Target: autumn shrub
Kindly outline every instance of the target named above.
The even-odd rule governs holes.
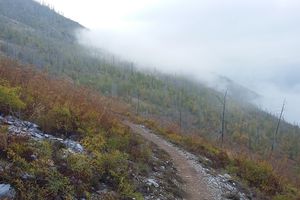
[[[67,133],[73,130],[74,130],[72,126],[72,116],[69,107],[66,105],[54,105],[48,112],[44,117],[45,121],[41,122],[40,124],[47,130],[51,130],[51,128],[56,128],[54,129],[62,133]],[[55,127],[46,127],[50,125],[55,125]]]
[[[34,142],[33,141],[32,146],[34,149],[34,154],[37,158],[44,159],[51,159],[53,156],[53,151],[54,144],[48,141],[44,140],[45,141]]]
[[[68,177],[66,177],[60,173],[54,168],[46,168],[41,166],[38,168],[32,168],[32,172],[28,175],[33,176],[33,178],[21,178],[17,184],[14,180],[13,182],[18,190],[18,194],[20,197],[20,199],[30,199],[30,197],[34,199],[38,198],[39,199],[55,199],[59,198],[66,199],[71,199],[75,194],[73,185],[71,183]]]
[[[93,166],[96,170],[102,174],[102,181],[106,182],[107,185],[108,183],[111,187],[115,188],[116,187],[119,194],[124,198],[131,198],[142,199],[140,195],[134,191],[136,190],[136,189],[134,185],[130,182],[128,173],[127,173],[129,169],[128,160],[128,155],[119,151],[111,151],[113,152],[102,154],[96,154],[92,162],[93,162]]]
[[[130,181],[128,172],[129,170],[129,164],[128,159],[133,160],[137,162],[140,161],[145,163],[148,158],[148,153],[142,146],[140,141],[127,132],[127,129],[123,131],[114,129],[109,133],[97,133],[94,137],[90,136],[86,136],[82,141],[84,145],[91,154],[92,158],[89,165],[92,166],[92,170],[94,173],[92,182],[95,182],[95,179],[98,179],[116,189],[121,196],[125,198],[129,197],[139,199],[140,195],[135,192],[136,188]]]
[[[61,174],[55,170],[54,170],[50,172],[48,177],[47,178],[47,183],[45,186],[47,187],[45,187],[49,196],[47,197],[58,198],[66,198],[74,196],[74,190],[73,186],[71,186],[69,179]]]
[[[109,173],[113,171],[117,174],[122,172],[123,171],[128,169],[128,165],[127,161],[128,155],[117,150],[109,153],[102,154],[100,157],[103,167],[103,170],[107,173]]]
[[[20,141],[13,143],[9,145],[8,151],[11,157],[13,158],[20,157],[20,159],[24,159],[27,163],[28,162],[32,161],[31,155],[33,155],[34,151],[34,149],[31,144],[31,143],[28,142],[24,143],[23,144],[22,140],[18,140]]]
[[[128,153],[130,156],[130,160],[134,161],[142,165],[149,164],[150,159],[152,154],[152,152],[149,146],[142,141],[141,138],[132,136],[129,141],[129,148],[130,146]]]
[[[79,154],[70,154],[66,159],[66,161],[68,172],[64,172],[70,177],[74,177],[71,180],[72,185],[74,185],[75,190],[77,194],[82,194],[87,193],[90,189],[93,182],[92,180],[94,175],[94,173],[92,169],[91,162],[90,158],[85,155]]]
[[[107,136],[107,141],[105,145],[105,147],[106,151],[110,152],[111,151],[117,150],[122,151],[127,151],[129,146],[129,141],[130,137],[129,135],[121,137],[117,135],[112,135],[108,137]]]
[[[234,161],[237,176],[241,177],[242,179],[247,181],[249,185],[258,188],[262,191],[272,196],[280,193],[284,190],[281,180],[279,176],[275,175],[274,171],[271,165],[265,161],[254,161],[242,156],[237,158]]]
[[[26,105],[20,98],[21,88],[19,87],[10,87],[8,83],[6,81],[0,80],[0,107],[1,111],[7,114],[11,112],[12,111],[18,111],[25,108],[26,106]]]
[[[74,176],[81,180],[85,180],[83,181],[88,182],[91,180],[92,176],[91,162],[89,158],[85,155],[79,154],[71,154],[67,157],[66,162],[67,160],[67,165],[72,172]]]
[[[81,143],[88,152],[93,153],[97,152],[101,152],[103,151],[106,144],[106,140],[104,136],[104,133],[99,132],[99,133],[91,135],[84,137],[81,141]]]
[[[52,159],[53,149],[52,144],[47,141],[40,141],[28,140],[28,138],[21,139],[13,139],[8,143],[7,154],[9,160],[12,164],[10,168],[6,170],[3,176],[7,182],[13,184],[17,191],[17,199],[49,199],[62,198],[66,199],[74,195],[74,190],[71,184],[69,178],[60,173],[56,168]]]
[[[7,149],[8,141],[8,137],[6,128],[0,128],[0,152],[2,152],[6,150]]]
[[[285,188],[284,189],[285,191],[281,194],[279,194],[273,197],[274,200],[300,200],[300,191],[295,187],[289,184],[285,184]]]
[[[90,154],[91,158],[84,161],[84,158],[78,159],[81,160],[79,165],[80,169],[78,173],[84,168],[92,171],[91,184],[97,183],[97,179],[99,181],[104,182],[117,190],[120,195],[125,198],[131,197],[132,198],[140,196],[135,192],[136,188],[131,182],[129,176],[129,164],[128,160],[138,155],[135,159],[140,159],[143,151],[140,145],[140,141],[134,142],[135,140],[126,128],[126,130],[118,130],[114,129],[106,133],[102,131],[94,135],[86,136],[81,140],[84,146]],[[75,156],[74,158],[75,163],[78,162]],[[74,167],[72,163],[69,163],[69,165]]]

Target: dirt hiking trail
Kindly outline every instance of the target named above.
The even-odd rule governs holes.
[[[246,188],[239,183],[234,180],[230,175],[226,174],[220,174],[216,173],[213,169],[205,168],[199,161],[199,157],[196,156],[188,152],[183,150],[159,136],[155,134],[149,129],[142,125],[138,125],[127,121],[124,123],[131,128],[133,132],[140,135],[147,140],[157,145],[161,149],[170,155],[172,161],[184,183],[183,189],[187,195],[185,198],[187,200],[219,200],[234,199],[243,200],[256,199],[254,194]],[[204,157],[201,159],[208,159]]]
[[[125,122],[132,130],[134,132],[140,135],[149,141],[155,144],[170,155],[178,171],[179,175],[183,180],[185,184],[183,189],[188,195],[186,198],[189,200],[207,200],[216,199],[211,190],[209,189],[204,177],[207,175],[203,174],[196,169],[187,157],[174,146],[160,137],[152,133],[147,129],[143,126],[130,123],[131,122]]]

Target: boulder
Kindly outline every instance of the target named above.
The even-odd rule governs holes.
[[[14,199],[16,194],[15,189],[9,184],[0,184],[0,199]]]
[[[147,185],[156,187],[157,189],[159,186],[159,184],[153,179],[147,179]]]
[[[68,139],[63,142],[67,148],[68,148],[74,152],[78,153],[82,153],[84,150],[84,148],[79,143],[69,139]]]
[[[233,179],[232,178],[229,174],[225,174],[223,175],[224,177],[225,178],[229,180]]]

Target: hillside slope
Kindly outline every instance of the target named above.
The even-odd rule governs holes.
[[[3,55],[19,60],[24,63],[31,64],[54,75],[67,78],[72,84],[86,86],[101,93],[110,99],[119,99],[129,104],[131,108],[127,113],[150,119],[154,119],[165,127],[177,130],[183,134],[200,135],[215,143],[220,145],[220,132],[221,126],[223,93],[198,82],[187,78],[162,74],[158,72],[145,72],[137,69],[133,63],[119,59],[103,51],[82,47],[77,43],[74,31],[83,27],[77,23],[60,15],[52,10],[31,0],[0,0],[0,49]],[[286,173],[286,176],[294,182],[299,184],[300,178],[298,174],[300,159],[300,127],[282,121],[279,133],[275,138],[274,134],[278,119],[272,114],[263,111],[246,100],[256,95],[237,85],[224,77],[220,83],[228,84],[229,93],[225,113],[225,141],[223,145],[238,153],[245,152],[261,159],[269,159],[270,153],[273,160],[287,160],[288,162],[278,165],[275,161],[274,165],[280,173]],[[271,155],[271,147],[274,142],[275,149]]]
[[[120,60],[112,55],[80,46],[76,41],[74,33],[78,28],[83,28],[79,24],[59,15],[49,8],[31,0],[1,0],[0,19],[0,38],[1,42],[0,49],[6,55],[46,70],[53,74],[68,77],[76,83],[88,86],[97,90],[107,96],[119,97],[133,106],[137,113],[145,117],[159,118],[162,122],[175,124],[181,127],[183,132],[197,132],[214,140],[219,138],[221,124],[222,102],[223,94],[198,82],[181,77],[166,75],[156,72],[143,72],[136,69],[133,63]],[[271,114],[262,111],[249,103],[245,99],[251,99],[257,95],[250,91],[221,76],[219,84],[227,85],[229,96],[226,114],[226,138],[230,145],[242,145],[255,152],[265,153],[270,150],[272,144],[276,139],[276,149],[292,159],[298,158],[300,150],[299,127],[283,122],[280,127],[280,132],[274,139],[274,132],[277,122],[277,118]],[[89,54],[93,51],[94,55]]]
[[[119,112],[126,112],[126,105],[114,102],[84,87],[76,87],[66,80],[50,78],[47,74],[37,71],[27,66],[21,65],[14,61],[1,58],[0,65],[0,193],[0,199],[20,199],[24,200],[41,199],[143,199],[156,199],[162,195],[162,199],[183,199],[180,180],[169,156],[150,143],[146,143],[130,131],[128,127],[124,126],[121,119],[114,114],[113,110],[106,107],[110,105]],[[162,186],[157,189],[156,184]]]

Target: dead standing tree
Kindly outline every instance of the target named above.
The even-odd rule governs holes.
[[[285,107],[286,101],[284,100],[281,111],[277,124],[275,131],[273,135],[273,138],[271,150],[271,154],[272,154],[275,148],[275,146],[277,142],[277,137],[280,125],[283,115],[283,114]]]
[[[224,95],[223,101],[222,105],[223,104],[222,116],[222,120],[221,135],[221,143],[223,147],[224,138],[225,126],[225,117],[226,107],[227,95],[228,91],[227,89]]]
[[[226,124],[225,123],[226,107],[227,102],[228,88],[225,92],[225,93],[222,99],[220,98],[222,97],[217,96],[217,98],[220,102],[222,105],[222,112],[221,127],[221,146],[223,147],[224,140],[225,128]]]
[[[183,96],[183,89],[181,88],[178,95],[178,105],[179,119],[179,123],[178,121],[179,125],[180,131],[182,131],[182,112]]]
[[[140,97],[141,93],[140,95],[140,90],[138,87],[137,94],[137,104],[136,111],[136,115],[139,116],[140,112]]]

